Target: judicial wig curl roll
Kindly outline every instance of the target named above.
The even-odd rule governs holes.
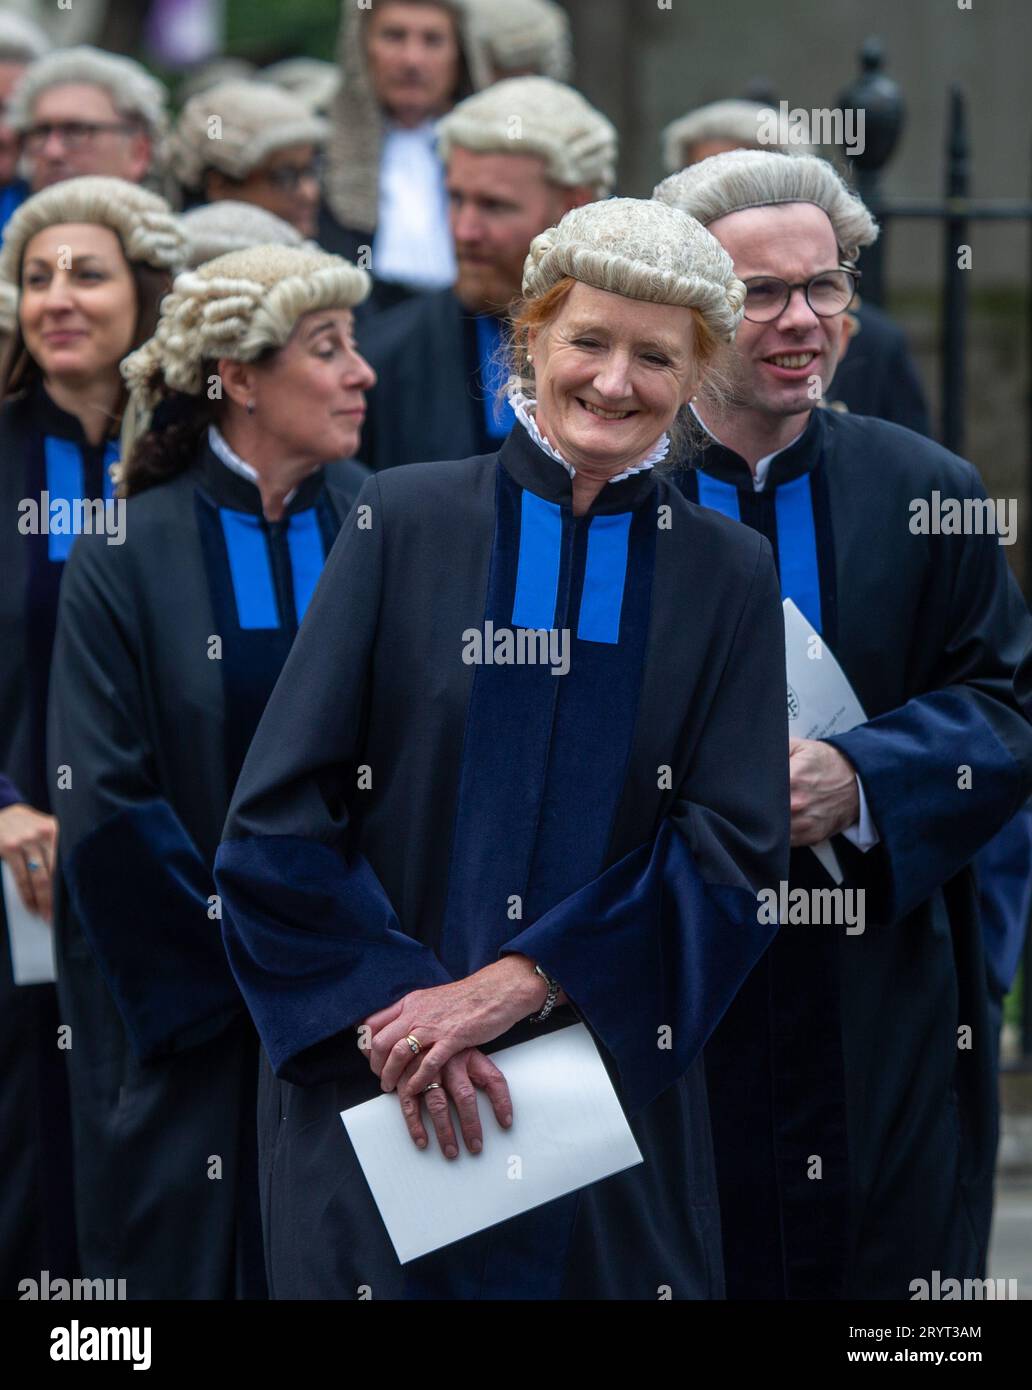
[[[180,273],[163,304],[154,336],[122,363],[122,374],[131,392],[122,430],[122,463],[119,473],[120,495],[129,496],[189,467],[202,429],[220,413],[221,398],[209,388],[220,358],[250,364],[266,361],[287,344],[301,316],[320,309],[353,308],[367,297],[372,284],[367,273],[343,258],[308,248],[267,244],[224,254],[194,270]]]

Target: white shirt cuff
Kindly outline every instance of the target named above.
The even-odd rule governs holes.
[[[840,833],[864,854],[880,842],[880,835],[873,821],[861,781],[858,774],[856,778],[859,801],[859,819]]]

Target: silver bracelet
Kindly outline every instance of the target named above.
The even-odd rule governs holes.
[[[561,987],[558,981],[549,975],[539,964],[535,964],[535,971],[546,982],[548,989],[545,1002],[541,1010],[530,1016],[528,1021],[539,1022],[545,1021],[554,1009]]]

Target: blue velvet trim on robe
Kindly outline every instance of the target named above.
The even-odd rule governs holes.
[[[216,856],[215,877],[222,899],[233,901],[248,924],[246,938],[237,931],[229,913],[223,915],[225,949],[276,1075],[297,1084],[314,1084],[340,1073],[338,1035],[412,990],[450,982],[449,974],[428,948],[402,932],[395,913],[373,869],[361,854],[348,861],[330,846],[300,837],[271,836],[223,842]],[[329,1053],[317,1046],[329,1042]],[[285,935],[282,922],[292,924]]]
[[[169,803],[155,799],[115,815],[82,840],[65,859],[65,873],[74,909],[121,1015],[134,1051],[143,1062],[195,1045],[217,1035],[244,1008],[223,950],[218,920],[208,917],[212,875]]]
[[[514,596],[511,607],[511,627],[537,630],[550,629],[554,626],[561,559],[563,520],[560,507],[524,490],[520,505],[519,547]]]
[[[340,522],[325,498],[317,506],[295,514],[270,537],[257,516],[215,506],[200,489],[195,495],[195,510],[216,628],[222,642],[221,672],[226,710],[225,764],[228,787],[235,785],[245,754],[296,635],[295,611],[302,616],[320,576],[326,555]]]
[[[290,515],[287,530],[287,541],[291,564],[296,622],[300,625],[321,575],[325,559],[325,553],[319,518],[315,507]]]
[[[631,515],[624,513],[594,517],[589,529],[587,558],[577,632],[578,640],[614,644],[619,641],[621,616],[627,565]]]
[[[987,969],[991,984],[998,994],[1003,995],[1011,990],[1018,970],[1032,912],[1032,807],[1026,806],[980,852],[975,862],[978,883]]]
[[[738,488],[734,485],[713,477],[696,469],[690,476],[695,483],[695,488],[699,504],[711,510],[716,511],[732,520],[740,521],[740,510]]]
[[[686,1072],[722,1017],[747,972],[774,938],[777,926],[759,922],[756,896],[741,888],[707,884],[700,875],[685,838],[671,822],[665,820],[654,842],[640,847],[508,941],[503,949],[525,953],[576,991],[575,1005],[617,1061],[626,1102],[633,1114]],[[615,970],[622,984],[618,994],[599,973],[598,964],[603,946],[610,971]],[[670,1049],[660,1047],[663,1028],[670,1028]]]
[[[790,598],[819,634],[822,630],[821,590],[810,473],[804,473],[798,477],[777,487],[775,492],[780,580],[783,597]]]
[[[847,757],[860,776],[888,867],[887,903],[878,912],[887,921],[897,921],[919,907],[977,853],[986,842],[987,826],[995,834],[1023,805],[1027,796],[1026,774],[968,691],[947,688],[924,695],[855,729],[827,740]],[[958,784],[961,764],[971,768],[971,786],[962,789]]]
[[[838,944],[830,935],[815,941],[808,928],[784,926],[737,996],[705,1052],[721,1201],[727,1296],[732,1299],[832,1298],[841,1295],[846,1259],[848,1145],[843,1097]],[[819,469],[756,493],[692,469],[681,484],[689,498],[755,529],[772,543],[783,596],[791,598],[833,649],[837,636],[837,596],[834,539],[825,478]],[[789,875],[792,885],[825,888],[828,880],[808,851],[795,850]],[[819,1185],[805,1177],[815,1135],[819,1135],[825,1175]],[[807,1000],[807,1027],[797,1027],[799,1000]]]
[[[0,809],[4,809],[8,806],[25,802],[25,798],[16,785],[6,775],[0,774]]]
[[[219,509],[219,517],[229,561],[239,625],[242,630],[279,628],[281,622],[264,528],[260,517],[223,507]]]
[[[44,436],[44,452],[46,483],[51,502],[60,501],[67,503],[73,519],[75,503],[84,498],[85,472],[81,449],[75,441],[55,436]],[[52,532],[48,536],[48,559],[60,563],[66,562],[75,538],[75,532]],[[105,500],[114,498],[114,485],[108,468],[119,458],[118,446],[110,440],[105,448],[103,464],[102,495]]]

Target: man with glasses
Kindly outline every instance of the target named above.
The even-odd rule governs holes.
[[[300,97],[264,82],[237,79],[224,81],[187,100],[169,142],[169,162],[191,205],[229,199],[253,204],[292,224],[303,237],[313,238],[317,232],[321,154],[328,127],[324,119],[314,114]]]
[[[1015,698],[1011,679],[1032,635],[1032,620],[1007,567],[996,512],[973,466],[905,428],[876,419],[815,408],[844,348],[858,250],[878,235],[872,217],[826,161],[807,156],[739,150],[715,155],[662,182],[654,196],[700,219],[728,251],[746,288],[745,317],[727,357],[725,394],[696,400],[697,419],[708,436],[682,486],[693,499],[761,531],[773,545],[783,588],[815,631],[804,658],[836,657],[863,707],[867,721],[833,737],[791,740],[792,909],[773,946],[738,996],[707,1053],[729,1289],[732,1297],[910,1298],[915,1280],[983,1277],[991,1209],[995,1086],[977,893],[969,862],[1032,794],[1032,729]],[[820,925],[833,882],[810,848],[830,839],[853,904],[853,924]],[[785,699],[783,689],[756,692],[756,699]],[[942,525],[943,507],[963,524]]]
[[[851,305],[849,347],[840,357],[835,376],[827,385],[826,399],[834,408],[893,421],[932,438],[932,432],[923,384],[903,330],[881,308],[856,298]],[[783,140],[771,143],[770,118],[774,114],[770,103],[731,99],[708,103],[669,124],[662,133],[662,159],[669,175],[714,154],[741,148],[775,150],[788,154],[818,153],[818,149]]]
[[[7,119],[19,133],[32,193],[78,175],[105,175],[141,183],[150,170],[166,128],[165,89],[135,61],[84,45],[51,53],[31,64],[12,95]]]

